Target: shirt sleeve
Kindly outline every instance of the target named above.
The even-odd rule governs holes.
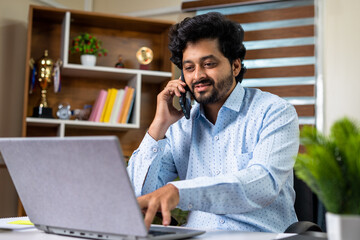
[[[286,103],[275,106],[264,116],[262,128],[258,132],[259,140],[253,152],[233,157],[243,157],[251,159],[245,168],[234,173],[221,175],[213,177],[201,177],[187,180],[170,182],[179,189],[180,199],[178,207],[184,210],[196,210],[220,214],[237,214],[256,210],[264,207],[272,203],[278,196],[283,187],[289,179],[289,175],[293,174],[294,157],[297,153],[299,145],[299,130],[297,114],[293,106]]]
[[[127,169],[128,174],[136,195],[137,197],[154,191],[164,185],[170,181],[174,180],[177,176],[177,172],[170,153],[168,146],[168,140],[167,138],[157,141],[152,138],[147,132],[138,149],[134,151],[129,161]]]

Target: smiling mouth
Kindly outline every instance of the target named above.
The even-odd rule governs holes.
[[[211,87],[211,84],[209,83],[205,84],[199,84],[195,85],[195,90],[198,92],[202,92],[207,90],[210,85]]]
[[[193,85],[193,89],[198,92],[206,91],[208,88],[209,87],[212,85],[211,81],[204,81],[197,83]]]

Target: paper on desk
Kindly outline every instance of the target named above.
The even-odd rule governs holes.
[[[34,226],[31,222],[28,217],[16,217],[12,218],[0,218],[0,229],[5,230],[16,230],[25,229],[34,228]]]
[[[298,234],[292,233],[279,233],[276,237],[275,239],[280,239],[290,237]]]

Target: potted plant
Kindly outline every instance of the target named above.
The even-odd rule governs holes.
[[[300,140],[306,149],[306,153],[298,154],[294,168],[297,177],[303,180],[318,197],[325,207],[327,211],[326,216],[326,222],[328,237],[329,240],[352,240],[359,239],[360,233],[360,130],[359,126],[354,122],[347,118],[343,118],[333,124],[329,136],[320,133],[314,128],[306,126],[301,130]]]
[[[107,55],[107,51],[106,49],[102,47],[102,42],[99,40],[94,36],[88,33],[83,33],[78,36],[77,36],[73,39],[71,48],[70,49],[70,53],[77,53],[81,55],[81,62],[83,65],[90,66],[94,66],[96,62],[96,57],[99,56],[105,56]]]

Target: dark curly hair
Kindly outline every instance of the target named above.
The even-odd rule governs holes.
[[[183,52],[188,42],[196,42],[202,39],[218,39],[219,45],[219,49],[222,53],[229,61],[231,65],[235,59],[240,58],[242,68],[240,72],[236,77],[236,81],[241,82],[246,71],[243,62],[246,52],[243,42],[244,36],[244,31],[240,24],[234,22],[226,18],[222,14],[215,12],[211,12],[206,14],[200,15],[190,18],[186,18],[181,22],[176,24],[170,28],[169,37],[169,48],[172,54],[170,60],[178,67],[182,70],[182,64]]]

